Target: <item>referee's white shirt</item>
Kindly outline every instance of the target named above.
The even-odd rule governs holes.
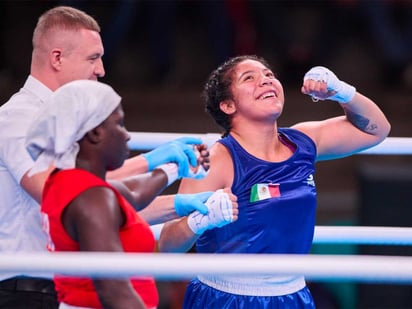
[[[33,162],[24,145],[26,132],[33,118],[43,103],[52,94],[51,90],[30,75],[21,90],[12,96],[9,101],[0,107],[0,231],[0,253],[15,253],[46,252],[46,234],[42,229],[40,211],[40,205],[19,185],[23,176],[32,166]],[[26,275],[21,273],[0,273],[0,280],[19,275]],[[43,277],[51,277],[49,274]]]

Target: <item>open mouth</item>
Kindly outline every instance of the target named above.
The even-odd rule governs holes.
[[[272,98],[277,97],[277,95],[275,91],[268,91],[264,93],[257,98],[260,100],[264,100],[268,98]]]

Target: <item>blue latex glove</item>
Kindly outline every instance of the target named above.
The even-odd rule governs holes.
[[[193,148],[193,145],[200,144],[202,143],[201,139],[192,137],[183,137],[161,145],[153,150],[142,155],[146,159],[148,163],[148,171],[151,171],[158,166],[167,163],[176,163],[178,166],[178,172],[179,178],[187,176],[189,172],[189,164],[193,166],[197,166],[197,160],[196,155]]]
[[[203,192],[195,194],[175,194],[174,205],[177,214],[181,217],[186,216],[196,210],[197,210],[202,214],[206,215],[208,212],[208,207],[204,204],[207,200],[214,192],[210,191],[206,191],[208,192]]]

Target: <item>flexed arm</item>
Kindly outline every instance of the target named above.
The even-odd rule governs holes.
[[[348,156],[376,145],[384,140],[390,132],[390,124],[381,109],[369,98],[356,91],[354,87],[338,79],[335,74],[328,69],[323,67],[315,67],[306,73],[301,91],[305,94],[310,95],[314,101],[323,100],[330,100],[338,102],[343,109],[345,116],[336,117],[321,121],[306,122],[295,125],[294,128],[302,131],[309,135],[314,141],[317,146],[318,155],[317,160],[325,160]]]

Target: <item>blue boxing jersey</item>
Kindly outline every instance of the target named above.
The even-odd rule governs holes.
[[[281,139],[294,148],[293,156],[282,162],[268,162],[257,158],[248,153],[230,134],[218,141],[228,149],[232,157],[234,168],[234,180],[231,190],[238,198],[239,211],[238,220],[225,226],[206,231],[196,242],[196,251],[200,253],[268,253],[291,254],[305,254],[309,252],[312,243],[315,223],[316,201],[316,189],[314,179],[314,167],[316,155],[316,147],[313,141],[305,134],[294,129],[286,128],[279,128],[278,132]]]

